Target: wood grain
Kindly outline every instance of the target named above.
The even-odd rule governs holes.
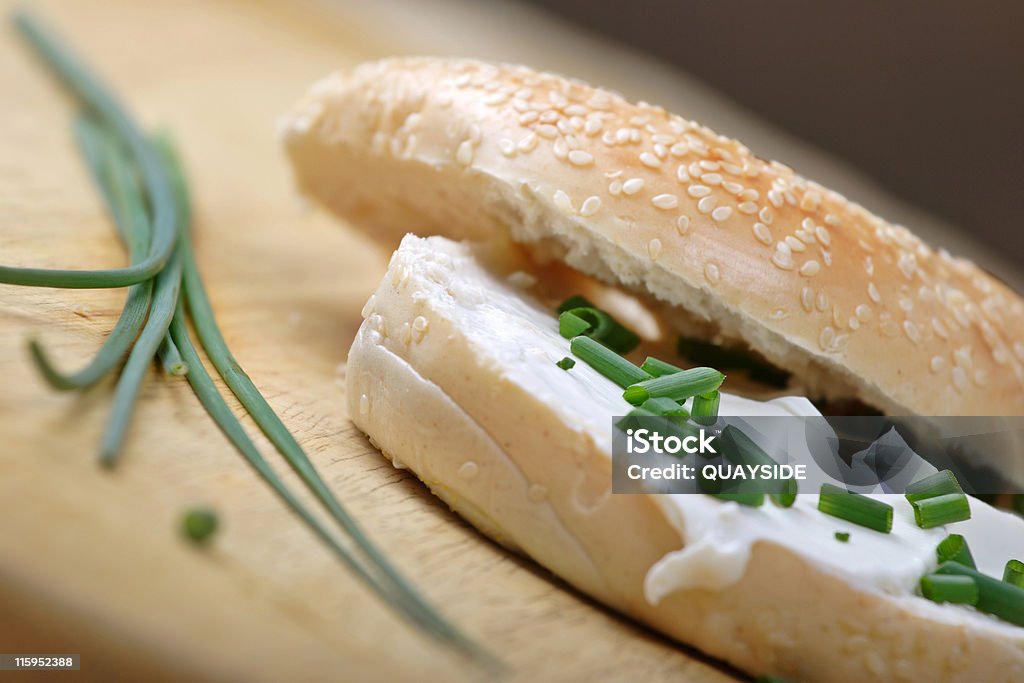
[[[197,198],[197,252],[225,333],[241,362],[302,442],[332,487],[397,563],[446,614],[507,661],[514,679],[724,681],[732,674],[595,606],[535,568],[484,540],[436,502],[418,482],[392,468],[346,420],[339,369],[359,320],[359,309],[383,272],[387,256],[355,232],[305,208],[296,197],[275,135],[275,120],[314,78],[380,52],[375,35],[347,29],[337,13],[322,14],[309,4],[247,2],[79,0],[40,2],[37,9],[116,87],[148,126],[169,126],[180,143]],[[82,652],[82,680],[474,680],[481,675],[392,616],[328,554],[259,481],[211,423],[184,382],[154,372],[147,382],[123,460],[112,473],[98,468],[94,455],[111,397],[109,383],[79,395],[49,391],[26,361],[25,340],[38,335],[66,368],[74,367],[92,354],[117,318],[122,291],[61,291],[0,286],[0,651]],[[70,142],[70,104],[6,26],[0,36],[0,256],[10,265],[97,267],[121,265],[124,257]],[[174,527],[183,509],[194,501],[212,504],[225,524],[212,548],[198,552],[180,539]]]

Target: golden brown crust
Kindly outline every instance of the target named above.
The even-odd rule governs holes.
[[[370,63],[319,82],[289,116],[286,128],[287,148],[302,190],[340,215],[368,227],[394,242],[406,231],[492,239],[508,236],[606,281],[618,283],[715,321],[724,335],[740,339],[825,392],[852,394],[891,413],[908,412],[925,415],[1024,414],[1024,305],[1018,295],[974,265],[930,248],[904,228],[891,224],[775,162],[763,161],[737,142],[654,106],[630,103],[613,93],[524,67],[427,58],[407,58]]]

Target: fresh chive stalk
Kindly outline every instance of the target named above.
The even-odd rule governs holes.
[[[961,534],[950,534],[937,545],[936,552],[937,560],[939,564],[949,561],[954,561],[972,568],[977,568],[966,540]]]
[[[701,394],[693,397],[691,408],[691,412],[692,418],[696,423],[707,426],[712,425],[718,420],[718,416],[721,396],[717,390],[706,394]]]
[[[572,353],[603,375],[617,384],[621,387],[626,387],[651,378],[648,374],[629,361],[592,338],[584,336],[578,336],[571,340],[570,346]]]
[[[829,484],[823,484],[820,492],[818,508],[821,512],[880,532],[887,533],[891,532],[893,517],[893,509],[891,505],[864,495],[848,491],[840,487]]]
[[[591,337],[620,354],[625,354],[634,349],[639,343],[639,337],[620,323],[608,313],[602,310],[591,306],[574,308],[562,313],[560,317],[570,315],[585,322],[589,327],[577,334],[584,334]]]
[[[963,492],[958,480],[949,469],[937,472],[907,486],[905,493],[907,500],[912,503],[916,501],[938,496]]]
[[[776,465],[779,464],[752,439],[740,429],[733,425],[726,425],[716,441],[724,457],[735,464],[756,466],[765,465]],[[795,503],[798,485],[796,479],[787,479],[782,485],[783,490],[769,494],[773,502],[781,507],[790,507]]]
[[[957,575],[971,577],[978,586],[978,597],[975,606],[980,611],[988,613],[1015,625],[1024,626],[1024,588],[997,579],[981,573],[974,569],[956,562],[947,562],[939,566],[935,573],[941,575]]]
[[[182,358],[176,345],[168,333],[162,340],[157,353],[165,372],[169,375],[176,376],[185,376],[188,371],[188,367]]]
[[[843,532],[837,531],[833,534],[836,540],[844,543],[848,542],[850,538],[850,532]]]
[[[1016,559],[1009,559],[1004,568],[1003,581],[1018,587],[1024,588],[1024,563]]]
[[[559,315],[559,332],[561,336],[567,339],[571,339],[582,334],[591,328],[591,324],[571,311],[567,311]]]
[[[568,357],[564,357],[555,364],[561,369],[567,371],[575,366],[575,360]]]
[[[204,507],[197,507],[186,511],[181,520],[182,531],[188,539],[198,544],[205,544],[216,532],[219,526],[219,519],[213,511]]]
[[[974,579],[968,576],[956,575],[931,574],[921,577],[919,584],[922,595],[927,599],[939,603],[946,603],[976,605],[979,599],[979,588]]]
[[[642,369],[653,377],[657,377],[682,372],[683,368],[678,367],[672,364],[654,357],[647,357],[641,366]]]
[[[937,496],[919,499],[911,503],[917,525],[922,528],[931,528],[969,519],[972,517],[967,495],[962,493],[952,493]]]
[[[667,397],[679,401],[702,394],[706,394],[718,390],[725,378],[722,373],[712,368],[699,367],[672,374],[640,381],[627,386],[623,396],[628,402],[634,405],[640,405],[650,398]]]
[[[18,32],[84,106],[114,131],[126,146],[136,164],[152,209],[153,221],[153,240],[148,255],[140,262],[124,268],[101,270],[75,270],[24,268],[0,266],[0,282],[21,285],[66,288],[105,288],[129,286],[151,279],[163,270],[170,260],[178,239],[178,225],[173,198],[163,166],[140,131],[110,93],[83,65],[76,57],[27,14],[20,12],[14,14],[14,23]]]
[[[677,402],[668,398],[662,397],[648,399],[639,407],[656,415],[668,417],[685,418],[689,418],[689,412]]]

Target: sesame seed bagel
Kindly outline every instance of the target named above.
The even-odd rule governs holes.
[[[1017,294],[973,264],[929,247],[905,228],[891,224],[777,162],[762,160],[740,143],[653,105],[631,103],[616,94],[556,75],[517,66],[431,58],[401,58],[368,63],[318,82],[286,118],[285,141],[300,189],[338,215],[394,244],[408,231],[482,240],[510,239],[528,245],[538,256],[559,258],[580,271],[643,294],[716,324],[720,336],[742,341],[822,395],[855,397],[890,414],[951,415],[1024,415],[1024,303]]]

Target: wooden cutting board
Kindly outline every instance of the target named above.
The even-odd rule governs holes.
[[[196,199],[198,253],[223,329],[238,358],[303,444],[327,480],[391,557],[447,615],[509,663],[515,679],[725,681],[733,674],[594,605],[537,568],[489,543],[444,508],[416,480],[390,466],[346,418],[340,372],[364,302],[384,270],[387,255],[354,231],[303,206],[295,195],[275,132],[275,120],[315,78],[381,52],[378,36],[347,27],[340,14],[293,3],[189,0],[36,2],[37,10],[111,82],[147,125],[170,127],[182,147]],[[210,421],[184,381],[153,372],[146,384],[123,459],[114,471],[102,471],[95,462],[96,447],[109,407],[110,383],[83,394],[59,394],[47,388],[27,361],[26,339],[40,336],[65,368],[74,368],[94,353],[117,317],[124,292],[31,289],[0,286],[0,652],[81,653],[84,680],[472,680],[480,673],[404,625],[364,590],[255,477]],[[71,143],[70,104],[5,24],[0,41],[0,260],[9,265],[112,267],[124,263],[121,249]],[[180,539],[175,526],[184,508],[196,502],[215,506],[225,526],[209,550],[196,550]],[[5,13],[16,3],[0,0]]]

